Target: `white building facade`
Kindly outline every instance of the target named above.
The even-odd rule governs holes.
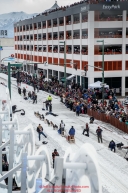
[[[7,59],[5,58],[7,58],[11,56],[14,56],[15,55],[14,42],[14,38],[0,38],[0,45],[2,48],[2,50],[0,50],[0,59],[1,63],[6,65],[7,62],[5,61]],[[4,60],[4,57],[5,59],[5,60]]]
[[[128,2],[115,2],[103,2],[96,4],[91,4],[83,3],[51,12],[46,12],[33,18],[18,22],[14,25],[15,37],[15,56],[19,62],[28,62],[23,68],[32,72],[33,70],[33,64],[28,63],[40,63],[37,67],[43,69],[49,79],[52,76],[57,76],[60,80],[64,75],[64,48],[63,43],[65,40],[66,48],[66,68],[67,76],[74,74],[76,77],[76,82],[80,84],[82,87],[86,87],[90,84],[98,80],[102,80],[102,72],[92,66],[102,67],[102,43],[96,42],[99,40],[104,40],[104,70],[105,81],[109,86],[111,88],[121,88],[121,95],[124,96],[127,91],[128,85],[128,38],[128,16],[127,12],[128,6]],[[88,69],[86,77],[84,75],[84,66]],[[77,64],[77,70],[74,69],[74,65],[70,65],[70,63]],[[47,67],[42,63],[48,62]]]

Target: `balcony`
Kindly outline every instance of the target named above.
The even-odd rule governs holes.
[[[75,24],[80,23],[80,19],[79,14],[75,14],[74,16],[73,14],[73,24]]]
[[[80,39],[80,31],[79,30],[75,31],[77,30],[73,31],[73,35],[74,33],[73,38],[74,39]]]
[[[54,53],[58,53],[58,46],[54,46],[53,51]]]
[[[106,28],[100,29],[102,28],[98,29],[100,28],[95,28],[94,33],[95,34],[94,37],[97,38],[122,38],[122,29],[120,28]]]
[[[68,54],[72,54],[72,47],[73,46],[69,45],[67,47],[66,53]]]
[[[123,16],[121,11],[117,11],[116,13],[112,12],[110,14],[110,11],[106,11],[104,12],[100,11],[96,11],[95,14],[95,21],[122,21],[123,20]]]
[[[74,46],[74,52],[72,53],[76,54],[80,54],[80,46],[78,45],[79,46]]]
[[[104,48],[104,54],[107,55],[118,55],[122,54],[122,45],[105,45]],[[96,45],[94,47],[94,54],[97,55],[102,55],[102,46]]]
[[[82,14],[82,23],[89,21],[88,20],[88,15],[83,13]]]
[[[67,16],[66,19],[66,25],[71,25],[71,16]]]
[[[54,19],[53,22],[53,27],[57,27],[58,26],[57,21],[57,19]]]
[[[38,29],[41,29],[41,22],[39,22],[38,25]]]
[[[85,47],[82,46],[81,54],[84,55],[88,55],[88,49],[89,48]]]
[[[63,17],[61,18],[59,18],[59,26],[64,26],[64,21]]]

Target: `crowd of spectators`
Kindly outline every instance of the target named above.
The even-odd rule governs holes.
[[[24,72],[20,72],[20,77],[18,81],[18,84],[22,82],[27,84],[31,86],[33,86],[34,90],[42,90],[60,97],[60,101],[65,104],[66,107],[70,110],[76,112],[76,109],[79,109],[79,115],[80,113],[84,114],[87,113],[87,109],[91,109],[98,112],[99,113],[105,113],[106,117],[111,116],[115,117],[117,119],[122,122],[124,122],[128,125],[128,110],[126,107],[126,112],[124,111],[124,107],[121,101],[118,100],[116,96],[116,89],[105,89],[104,96],[105,100],[104,101],[104,105],[102,100],[98,100],[102,98],[102,89],[93,89],[95,90],[82,88],[80,85],[73,83],[71,85],[67,86],[67,89],[64,88],[63,83],[58,81],[56,77],[52,77],[50,81],[45,81],[45,77],[43,74],[43,70],[40,74],[40,78],[37,78],[37,76],[33,76],[29,74]],[[16,75],[13,76],[16,77]]]
[[[115,117],[117,119],[122,122],[124,122],[128,125],[128,116],[127,112],[124,111],[124,107],[121,101],[118,101],[116,95],[116,89],[105,89],[104,96],[105,100],[104,101],[104,105],[102,100],[97,100],[102,98],[102,89],[82,89],[80,85],[73,83],[72,84],[68,86],[66,90],[65,89],[62,83],[57,80],[57,78],[52,77],[51,81],[45,81],[45,77],[42,72],[39,79],[35,78],[28,74],[21,71],[20,76],[20,82],[23,82],[30,85],[34,87],[34,91],[36,89],[45,91],[52,94],[56,95],[60,97],[60,101],[65,104],[66,107],[70,110],[76,112],[80,111],[77,115],[83,113],[81,114],[85,114],[87,113],[87,109],[91,109],[98,112],[99,113],[105,113],[106,117],[111,116]]]

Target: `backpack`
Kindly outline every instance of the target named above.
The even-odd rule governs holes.
[[[39,132],[40,131],[38,127],[37,128],[37,132]]]

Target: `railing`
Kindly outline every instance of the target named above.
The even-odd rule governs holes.
[[[74,21],[73,24],[77,24],[81,22],[78,20],[79,21]]]
[[[67,25],[71,25],[71,21],[67,21],[66,24]]]
[[[88,35],[82,35],[82,39],[87,39],[88,37]]]
[[[88,19],[86,18],[84,19],[82,19],[82,23],[87,22],[88,22]]]
[[[81,54],[84,55],[88,55],[88,51],[83,52],[85,51],[81,51]]]
[[[64,39],[64,35],[63,37],[59,37],[59,40],[63,40]]]
[[[121,122],[116,118],[112,116],[104,114],[105,113],[99,113],[96,111],[92,111],[94,110],[87,109],[87,114],[90,116],[92,116],[96,119],[104,122],[109,123],[120,130],[128,134],[128,126],[123,122]]]
[[[76,35],[72,37],[74,38],[72,39],[80,39],[80,35]]]
[[[109,52],[104,52],[105,55],[117,55],[122,54],[122,52],[118,52],[108,51]],[[95,53],[95,55],[102,55],[102,52],[97,52],[99,53]]]
[[[122,38],[122,35],[111,35],[107,34],[109,35],[98,35],[100,36],[96,35],[95,34],[95,38]]]
[[[69,54],[72,54],[72,51],[68,51],[65,53]]]
[[[96,19],[95,17],[95,21],[122,21],[122,17],[120,18],[109,17],[107,18],[102,18]]]
[[[64,26],[64,23],[60,24],[58,25],[60,26]]]

